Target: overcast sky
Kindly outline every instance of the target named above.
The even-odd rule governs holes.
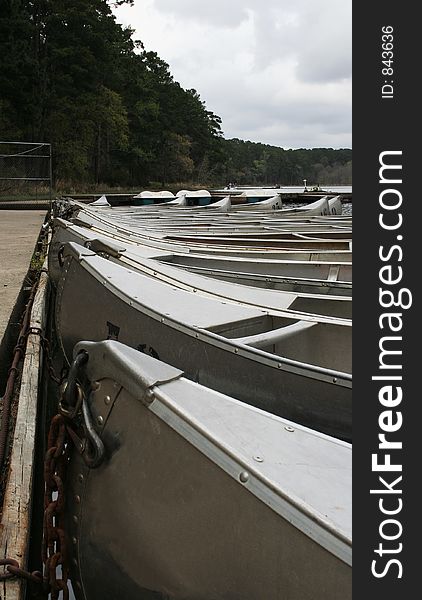
[[[135,7],[124,6],[115,10],[118,22],[136,29],[134,37],[143,41],[146,49],[156,51],[169,65],[174,78],[185,88],[195,88],[210,109],[222,118],[224,135],[288,148],[307,147],[352,147],[351,130],[351,14],[352,0],[135,0]]]

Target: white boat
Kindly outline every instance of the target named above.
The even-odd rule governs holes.
[[[286,276],[233,271],[232,270],[211,268],[204,260],[202,266],[190,266],[185,268],[191,272],[201,274],[211,278],[254,287],[272,290],[277,290],[302,294],[315,294],[327,297],[336,296],[346,296],[351,297],[352,293],[352,283],[350,282],[326,279],[313,279],[297,276]],[[337,277],[341,268],[334,268],[332,271],[333,277]],[[166,262],[173,260],[173,257],[166,259]]]
[[[133,195],[134,204],[135,206],[142,205],[153,205],[162,203],[174,199],[175,197],[173,193],[169,191],[152,191],[146,190],[134,196]]]
[[[254,203],[258,202],[260,203],[265,200],[275,196],[281,194],[281,190],[277,188],[249,188],[238,191],[242,192],[235,197],[241,199],[247,203]],[[235,189],[231,192],[236,191]]]
[[[205,206],[201,206],[206,210],[209,210],[223,212],[229,212],[231,209],[231,203],[230,196],[226,196],[220,200]]]
[[[207,190],[180,190],[176,195],[176,197],[182,196],[182,195],[186,197],[187,201],[187,205],[191,206],[198,205],[196,206],[209,205],[211,202],[211,193]]]
[[[288,215],[291,216],[295,215],[308,216],[327,216],[330,214],[329,209],[329,196],[325,196],[320,198],[314,202],[309,204],[302,207],[291,208],[283,210],[284,215]]]
[[[269,198],[261,200],[257,199],[257,200],[250,204],[238,204],[233,207],[233,211],[259,211],[263,210],[268,211],[277,210],[282,208],[282,200],[280,194],[276,194]]]
[[[158,258],[166,262],[189,269],[211,269],[217,273],[221,271],[259,275],[263,277],[293,277],[318,280],[352,282],[352,262],[337,260],[338,254],[316,253],[285,253],[285,259],[275,259],[262,257],[238,256],[234,255],[226,256],[205,254],[185,253],[180,252],[164,255]],[[328,259],[332,256],[333,260]]]
[[[328,200],[329,212],[330,215],[341,215],[342,213],[342,204],[341,195],[338,195]]]
[[[175,199],[165,202],[164,206],[168,207],[169,206],[177,206],[181,207],[183,206],[187,206],[187,199],[186,195],[180,194],[178,195],[177,195]]]
[[[105,195],[102,195],[101,197],[94,201],[89,204],[90,206],[101,207],[111,207],[111,205],[108,201]]]

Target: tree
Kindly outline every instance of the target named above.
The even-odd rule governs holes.
[[[163,143],[161,155],[157,160],[156,167],[156,175],[157,179],[161,174],[161,179],[163,186],[169,182],[179,182],[187,180],[192,173],[194,166],[193,160],[190,156],[190,152],[191,142],[187,136],[182,136],[172,132],[168,132]]]
[[[54,171],[57,179],[75,184],[100,182],[138,187],[154,180],[164,183],[190,179],[197,184],[219,184],[234,181],[245,184],[268,185],[277,183],[300,184],[303,178],[321,181],[338,178],[349,181],[351,176],[351,150],[305,149],[290,150],[236,139],[223,139],[220,117],[209,110],[195,89],[185,89],[173,78],[168,64],[155,53],[144,49],[142,42],[133,40],[133,31],[118,24],[111,9],[115,5],[134,3],[129,0],[1,0],[0,27],[0,137],[29,141],[45,141],[53,143]]]

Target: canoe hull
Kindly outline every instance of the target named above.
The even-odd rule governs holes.
[[[78,600],[94,598],[136,600],[263,600],[279,600],[284,597],[293,600],[347,600],[351,599],[351,568],[266,505],[255,495],[179,434],[147,406],[109,379],[101,379],[96,393],[91,395],[92,415],[103,414],[106,422],[101,434],[108,450],[107,460],[96,470],[88,470],[78,454],[73,456],[70,469],[67,512],[69,516],[68,531],[78,543],[72,545],[72,579]],[[111,398],[107,409],[104,404],[104,396]]]

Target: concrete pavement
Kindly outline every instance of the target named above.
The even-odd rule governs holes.
[[[20,291],[29,267],[39,234],[46,215],[46,210],[0,210],[0,361],[3,359],[4,346],[7,342],[5,333],[14,308],[17,302]]]

